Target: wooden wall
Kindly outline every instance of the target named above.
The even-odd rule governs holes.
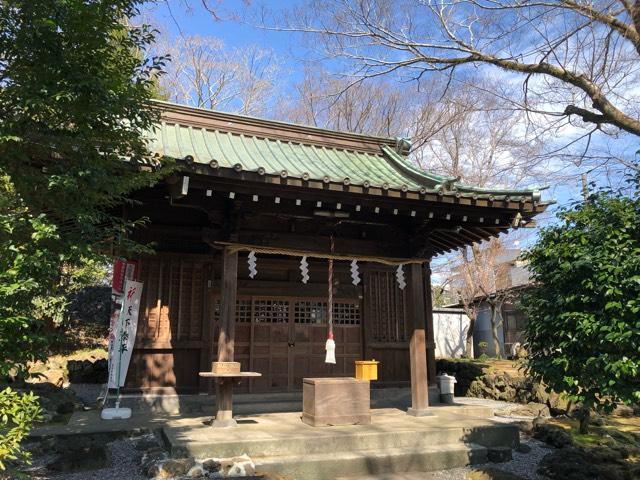
[[[141,309],[136,340],[127,379],[127,386],[146,389],[159,388],[177,388],[183,392],[197,391],[199,387],[198,369],[209,357],[211,317],[208,307],[207,294],[213,272],[213,259],[197,255],[177,255],[164,254],[141,259],[140,281],[144,283]]]
[[[394,268],[377,267],[366,270],[364,278],[364,328],[365,356],[369,359],[375,359],[379,361],[379,383],[388,385],[403,384],[409,381],[409,338],[410,332],[406,312],[406,290],[399,290]]]
[[[348,263],[336,262],[334,293],[335,336],[337,347],[337,366],[327,366],[324,362],[324,345],[326,338],[326,261],[310,261],[310,281],[306,286],[300,282],[299,259],[258,256],[258,277],[249,280],[246,256],[241,256],[238,265],[238,290],[235,357],[244,370],[263,372],[262,378],[243,385],[238,391],[266,392],[299,389],[304,376],[354,375],[354,360],[375,358],[380,361],[380,385],[406,384],[409,380],[408,347],[409,328],[405,312],[405,292],[397,287],[395,268],[361,265],[363,283],[352,286]],[[216,255],[159,254],[141,259],[141,279],[144,285],[137,337],[126,385],[130,389],[188,392],[209,391],[210,380],[200,380],[197,372],[210,369],[210,362],[215,359],[219,302],[220,257]]]

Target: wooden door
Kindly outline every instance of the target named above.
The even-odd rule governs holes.
[[[333,307],[334,337],[336,344],[336,365],[325,363],[325,346],[328,332],[327,317],[327,302],[322,299],[296,299],[293,303],[293,336],[294,340],[292,360],[293,364],[291,381],[294,389],[302,389],[302,380],[306,377],[353,376],[355,372],[355,360],[362,359],[362,334],[360,318],[360,306],[357,300],[336,300]]]
[[[251,361],[251,370],[261,373],[262,377],[251,380],[251,392],[263,392],[288,391],[291,387],[290,358],[291,330],[291,303],[289,299],[283,298],[253,298],[253,322],[252,327],[253,331]]]
[[[394,268],[379,268],[366,270],[364,277],[364,301],[365,355],[369,358],[374,358],[379,361],[379,384],[401,385],[409,381],[409,327],[406,312],[406,292],[398,287]]]
[[[302,379],[306,377],[354,376],[355,361],[362,358],[362,336],[359,300],[339,299],[334,304],[334,336],[336,343],[336,365],[325,364],[325,345],[327,337],[327,303],[323,298],[263,296],[238,296],[236,308],[235,360],[241,363],[243,370],[259,372],[263,376],[239,386],[237,391],[257,393],[264,392],[283,392],[302,389]],[[219,319],[219,298],[213,300],[216,306],[215,319]]]

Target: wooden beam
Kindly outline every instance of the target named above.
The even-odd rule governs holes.
[[[426,322],[426,328],[427,342],[426,346],[427,352],[428,385],[436,385],[436,373],[435,352],[436,348],[434,336],[433,307],[432,297],[431,274],[430,263],[425,263],[423,266],[424,278],[424,291]]]
[[[433,245],[443,250],[444,251],[448,251],[459,248],[461,246],[457,243],[455,243],[441,235],[440,232],[434,232],[426,239],[434,244]]]
[[[300,250],[302,244],[305,250],[321,253],[327,253],[330,236],[319,232],[315,234],[280,232],[272,230],[247,229],[244,224],[237,236],[237,243],[267,247]],[[404,237],[398,234],[394,240],[369,239],[356,238],[355,235],[346,238],[341,232],[335,236],[335,251],[342,254],[355,256],[362,255],[404,258],[408,257],[409,253],[406,247],[406,243],[402,241]],[[221,229],[212,229],[204,228],[202,231],[203,239],[208,244],[226,240]]]
[[[412,329],[409,348],[412,404],[407,413],[413,416],[422,416],[429,415],[428,383],[427,376],[427,360],[425,330],[425,313],[424,290],[422,266],[417,264],[411,264],[409,268],[410,276],[408,284],[408,309]]]
[[[243,244],[234,242],[220,242],[213,242],[213,246],[238,251],[254,251],[259,254],[270,255],[281,255],[297,257],[301,257],[306,256],[312,258],[329,259],[347,261],[352,261],[355,257],[358,261],[365,262],[375,262],[395,266],[403,264],[420,264],[425,262],[425,258],[398,257],[358,254],[333,253],[327,249],[323,251],[315,250],[301,250],[294,248],[288,248],[268,246]]]
[[[486,240],[490,237],[480,235],[472,230],[471,228],[462,228],[460,232],[461,236],[475,240],[477,242],[481,242]]]
[[[360,187],[353,185],[346,187],[340,186],[336,189],[330,189],[320,181],[315,189],[311,182],[299,181],[300,185],[283,184],[278,176],[275,182],[268,182],[267,176],[260,176],[251,172],[233,173],[227,178],[217,173],[212,177],[208,167],[197,164],[192,166],[196,171],[191,176],[190,188],[202,190],[198,197],[203,197],[206,189],[225,194],[231,191],[251,197],[255,194],[269,197],[280,196],[283,200],[288,199],[294,201],[301,198],[303,201],[318,200],[331,203],[340,202],[346,205],[357,204],[367,207],[379,206],[389,211],[396,207],[406,211],[407,216],[411,210],[438,212],[438,217],[452,212],[456,216],[468,215],[470,224],[477,217],[482,216],[488,218],[521,211],[524,217],[533,217],[536,213],[527,211],[518,203],[502,205],[505,202],[483,202],[477,201],[473,204],[462,204],[452,195],[420,194],[386,191],[372,187],[364,190]]]

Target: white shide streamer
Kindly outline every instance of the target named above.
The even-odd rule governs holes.
[[[303,256],[300,262],[300,270],[302,278],[302,282],[306,285],[309,280],[309,272],[307,258],[306,256]]]
[[[396,270],[396,278],[398,285],[398,287],[403,291],[406,286],[405,276],[404,274],[403,265],[398,265],[398,266]]]
[[[252,280],[257,274],[257,260],[256,256],[255,251],[250,251],[247,258],[249,271],[249,276]]]
[[[357,286],[361,281],[357,261],[356,259],[352,260],[350,268],[352,281],[353,285]]]

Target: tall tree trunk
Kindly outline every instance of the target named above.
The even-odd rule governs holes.
[[[501,345],[499,340],[498,331],[497,313],[498,311],[497,304],[494,302],[490,302],[491,314],[491,326],[495,356],[497,358],[501,358]]]
[[[582,406],[579,415],[579,434],[589,434],[589,426],[591,414],[591,408]]]
[[[466,333],[465,346],[464,357],[468,358],[472,358],[473,340],[473,333],[476,319],[475,316],[468,315],[469,319],[469,325],[468,329]]]

